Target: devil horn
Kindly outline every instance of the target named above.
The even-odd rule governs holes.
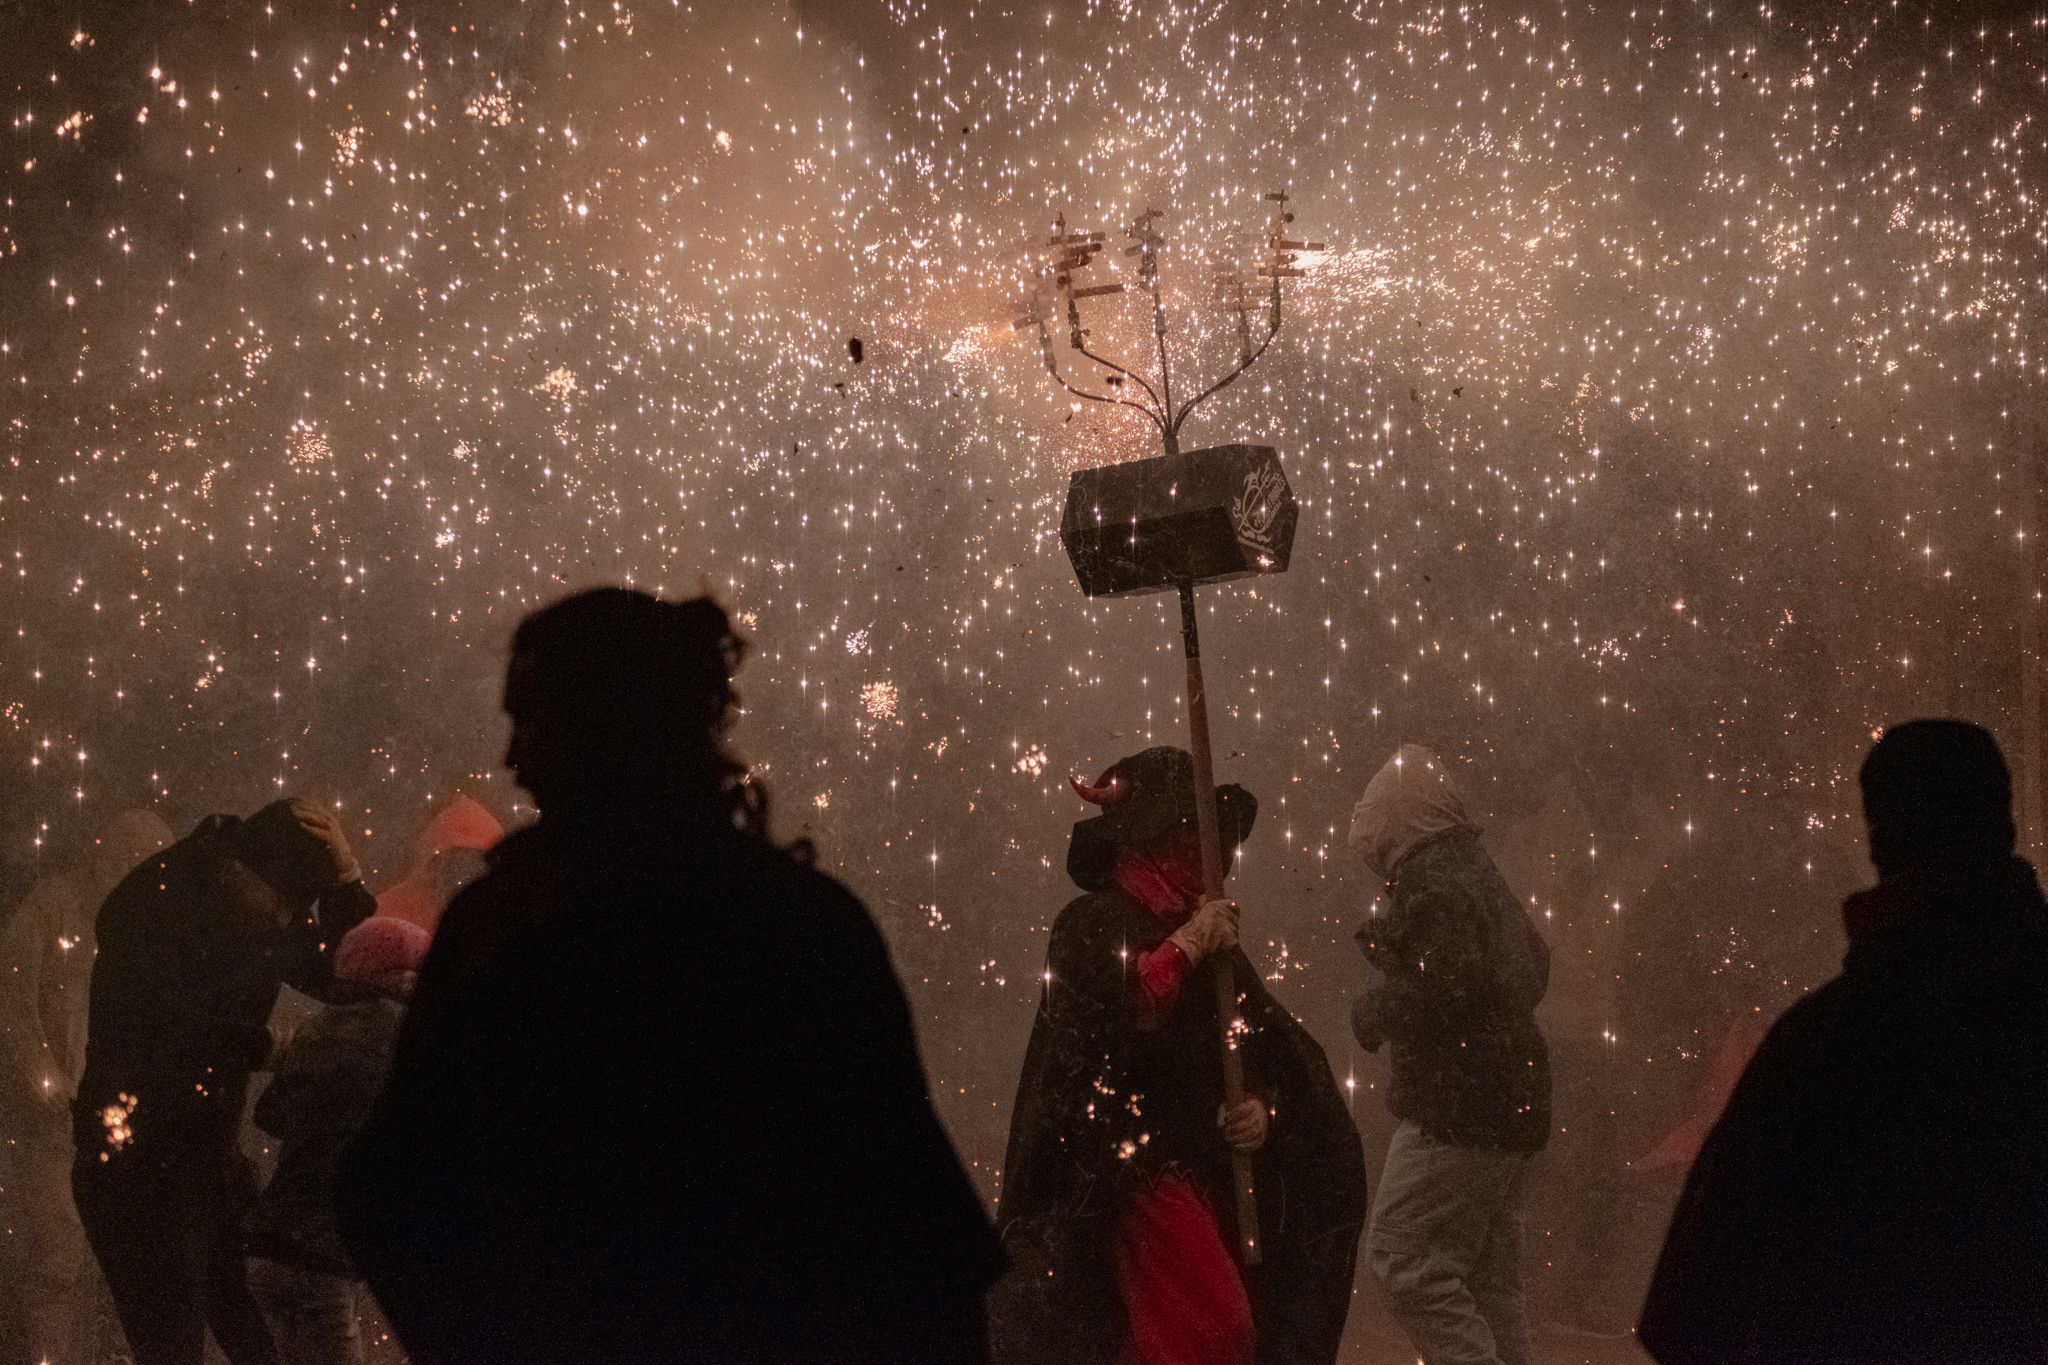
[[[1107,808],[1118,802],[1122,797],[1121,784],[1112,776],[1095,785],[1086,784],[1079,777],[1069,777],[1070,785],[1078,797],[1089,804]]]

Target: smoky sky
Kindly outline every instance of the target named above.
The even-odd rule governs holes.
[[[505,642],[523,611],[600,580],[721,597],[753,639],[735,742],[775,795],[778,830],[808,836],[883,922],[911,990],[943,1108],[989,1190],[1077,805],[1064,779],[1180,733],[1180,658],[1165,603],[1083,599],[1056,541],[1068,473],[1154,450],[1141,421],[1060,394],[1013,314],[1055,216],[1109,236],[1099,280],[1130,279],[1123,228],[1160,208],[1177,367],[1212,376],[1233,346],[1205,273],[1256,234],[1265,193],[1285,190],[1312,252],[1268,357],[1189,422],[1187,446],[1256,439],[1279,449],[1304,509],[1291,572],[1202,595],[1220,770],[1264,801],[1239,877],[1251,953],[1364,1090],[1374,1075],[1342,1042],[1353,927],[1375,891],[1342,842],[1350,802],[1400,741],[1441,750],[1559,951],[1550,1028],[1612,1067],[1683,1068],[1726,1012],[1778,1006],[1833,968],[1832,903],[1861,876],[1852,773],[1875,728],[1915,713],[1963,713],[2020,742],[2021,628],[2041,489],[2043,26],[1923,6],[1073,4],[678,5],[674,3],[0,7],[7,127],[0,195],[0,697],[6,865],[25,880],[124,805],[155,803],[179,824],[297,790],[340,804],[377,875],[392,875],[428,802],[459,787],[516,814],[497,706]],[[1142,314],[1114,299],[1088,313],[1099,343],[1140,356]]]

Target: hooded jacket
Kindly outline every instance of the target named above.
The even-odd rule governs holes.
[[[1693,1166],[1654,1276],[1638,1333],[1662,1365],[1994,1365],[2039,1361],[2048,1349],[2048,909],[2030,867],[2015,859],[1886,881],[1844,905],[1851,943],[1841,975],[1787,1010],[1763,1042]]]
[[[1353,1003],[1353,1028],[1359,1044],[1370,1051],[1392,1046],[1389,1109],[1443,1142],[1532,1153],[1546,1145],[1550,1125],[1551,1075],[1547,1048],[1533,1014],[1548,985],[1549,948],[1485,851],[1439,761],[1425,748],[1406,746],[1371,782],[1355,814],[1351,840],[1386,879],[1391,911],[1362,925],[1356,936],[1365,957],[1383,979]]]
[[[472,798],[458,792],[434,811],[413,842],[412,851],[400,879],[377,894],[377,914],[409,921],[432,933],[455,895],[485,872],[485,853],[504,837],[503,828],[491,813]]]

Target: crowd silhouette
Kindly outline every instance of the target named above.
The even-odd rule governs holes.
[[[1066,866],[1080,893],[1052,922],[1040,1002],[1016,1095],[1000,1206],[985,1212],[934,1111],[904,992],[870,914],[802,845],[773,839],[766,790],[728,745],[744,644],[718,604],[601,587],[548,605],[518,627],[505,676],[509,768],[540,814],[510,835],[466,797],[442,807],[394,888],[373,897],[335,814],[301,797],[203,821],[180,840],[146,811],[112,821],[88,865],[39,885],[0,934],[8,1216],[5,1346],[23,1360],[97,1363],[91,1321],[102,1281],[136,1365],[204,1365],[210,1338],[233,1365],[360,1365],[364,1285],[419,1365],[980,1365],[1331,1365],[1338,1357],[1359,1256],[1427,1365],[1525,1365],[1534,1358],[1520,1272],[1530,1162],[1552,1133],[1550,1053],[1533,1014],[1548,985],[1549,953],[1435,753],[1403,745],[1353,811],[1351,845],[1387,899],[1357,934],[1375,985],[1352,1004],[1356,1043],[1389,1054],[1394,1144],[1370,1193],[1359,1134],[1322,1050],[1242,955],[1235,903],[1203,895],[1196,802],[1214,800],[1226,866],[1253,829],[1258,802],[1238,785],[1198,792],[1184,750],[1144,749],[1074,789],[1096,812],[1075,824]],[[1961,720],[1915,720],[1883,733],[1859,775],[1876,885],[1846,899],[1843,971],[1776,1021],[1703,1133],[1641,1317],[1639,1341],[1662,1365],[1973,1364],[2048,1359],[2048,905],[2016,846],[2010,773],[1991,735]],[[1226,1102],[1213,972],[1235,983],[1230,1031],[1248,1098]],[[252,1113],[278,1157],[262,1189],[237,1142],[253,1081],[269,1074]],[[1260,1225],[1237,1227],[1232,1161],[1252,1162]],[[284,984],[323,1004],[294,1031],[276,1027]]]

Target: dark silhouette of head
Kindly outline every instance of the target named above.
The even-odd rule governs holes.
[[[714,815],[757,833],[761,827],[761,802],[741,763],[726,750],[725,739],[738,700],[730,679],[746,648],[723,609],[707,596],[674,603],[625,588],[602,588],[574,594],[527,617],[514,637],[504,702],[513,729],[506,762],[546,817],[664,817]]]
[[[1859,777],[1868,832],[1870,858],[1882,878],[1921,869],[1954,870],[2004,861],[2016,845],[2011,776],[1996,740],[1983,728],[1955,719],[1919,719],[1888,729],[1866,757]]]

